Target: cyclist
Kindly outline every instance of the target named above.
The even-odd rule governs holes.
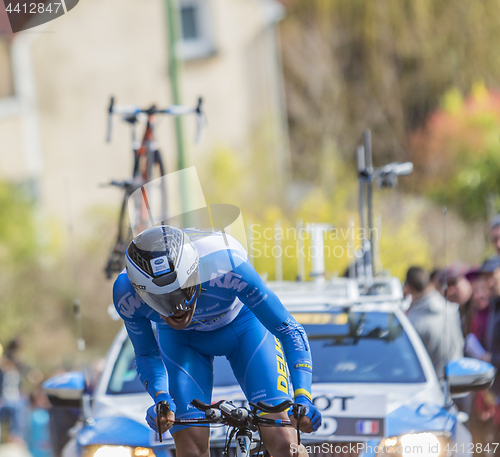
[[[245,249],[232,236],[190,229],[180,230],[171,226],[162,225],[147,229],[132,240],[126,251],[126,267],[114,283],[113,296],[115,307],[123,319],[134,348],[139,377],[156,404],[148,409],[146,420],[152,429],[156,429],[155,405],[164,399],[170,403],[170,412],[166,418],[160,418],[162,430],[170,428],[176,445],[176,456],[209,456],[209,428],[173,425],[174,417],[188,419],[204,416],[189,403],[194,397],[210,404],[213,381],[213,356],[226,356],[240,385],[248,400],[278,404],[290,397],[286,364],[287,362],[294,388],[295,402],[305,406],[306,414],[300,421],[300,431],[309,432],[317,430],[321,424],[321,415],[312,402],[311,393],[312,364],[309,345],[305,332],[266,285],[249,262]],[[271,454],[276,457],[291,455],[291,445],[296,439],[294,430],[289,428],[262,429],[261,437]],[[156,325],[157,337],[153,332],[151,322]],[[286,412],[275,416],[286,419]]]

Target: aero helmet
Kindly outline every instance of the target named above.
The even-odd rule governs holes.
[[[187,234],[181,230],[171,226],[164,225],[150,228],[142,232],[133,239],[126,250],[126,264],[128,276],[133,286],[143,301],[160,314],[166,316],[172,315],[177,311],[188,311],[194,306],[200,291],[199,259],[197,250]]]

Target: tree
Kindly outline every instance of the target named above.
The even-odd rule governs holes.
[[[443,94],[453,86],[463,94],[468,93],[474,81],[483,80],[487,87],[494,87],[500,78],[500,61],[497,57],[494,44],[500,37],[500,3],[494,0],[486,0],[481,2],[445,0],[381,0],[377,1],[355,0],[289,0],[289,13],[282,26],[282,41],[294,170],[295,177],[315,181],[321,169],[321,152],[325,144],[336,143],[345,158],[354,157],[353,151],[363,129],[368,126],[372,129],[374,150],[379,161],[407,159],[408,155],[408,134],[422,126],[429,114],[436,109]]]
[[[500,93],[487,90],[483,84],[476,84],[470,96],[464,99],[456,88],[450,91],[444,96],[443,107],[437,110],[429,117],[424,126],[410,137],[411,157],[415,164],[415,174],[413,178],[413,188],[424,188],[429,196],[441,203],[445,201],[456,208],[462,216],[469,220],[486,219],[489,199],[499,203],[498,184],[500,177]]]

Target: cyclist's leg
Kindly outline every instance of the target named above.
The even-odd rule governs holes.
[[[193,407],[190,403],[195,397],[206,403],[210,403],[213,381],[213,357],[201,353],[192,348],[189,341],[191,336],[189,332],[176,331],[164,326],[159,326],[158,333],[158,340],[160,349],[168,374],[169,391],[177,408],[176,419],[204,418],[204,413]],[[209,426],[186,426],[174,425],[170,430],[175,441],[177,457],[209,457]]]
[[[290,398],[287,372],[283,348],[281,344],[260,322],[249,310],[241,314],[230,325],[237,336],[239,341],[237,348],[230,353],[228,357],[234,372],[248,400],[254,402],[261,400],[271,404],[277,404]],[[306,457],[307,453],[304,447],[297,448],[296,431],[291,428],[271,428],[261,427],[261,434],[262,440],[273,457],[284,457],[295,456]],[[265,416],[271,418],[288,419],[287,412]]]
[[[176,457],[209,457],[209,441],[210,429],[207,427],[191,427],[175,432],[173,436],[176,448]]]

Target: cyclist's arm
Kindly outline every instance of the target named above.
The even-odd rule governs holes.
[[[142,383],[152,398],[156,401],[159,393],[166,393],[167,389],[167,375],[165,367],[161,359],[160,352],[151,325],[151,320],[140,314],[139,310],[141,302],[137,294],[126,277],[122,279],[121,274],[115,282],[113,289],[113,299],[115,307],[117,311],[124,321],[127,332],[133,345],[136,358],[137,372]]]
[[[303,328],[286,309],[273,291],[271,291],[249,262],[242,262],[233,272],[241,276],[241,282],[238,288],[237,296],[255,315],[269,331],[279,338],[283,346],[294,389],[294,396],[304,395],[311,400],[312,368],[311,354],[307,336]]]

